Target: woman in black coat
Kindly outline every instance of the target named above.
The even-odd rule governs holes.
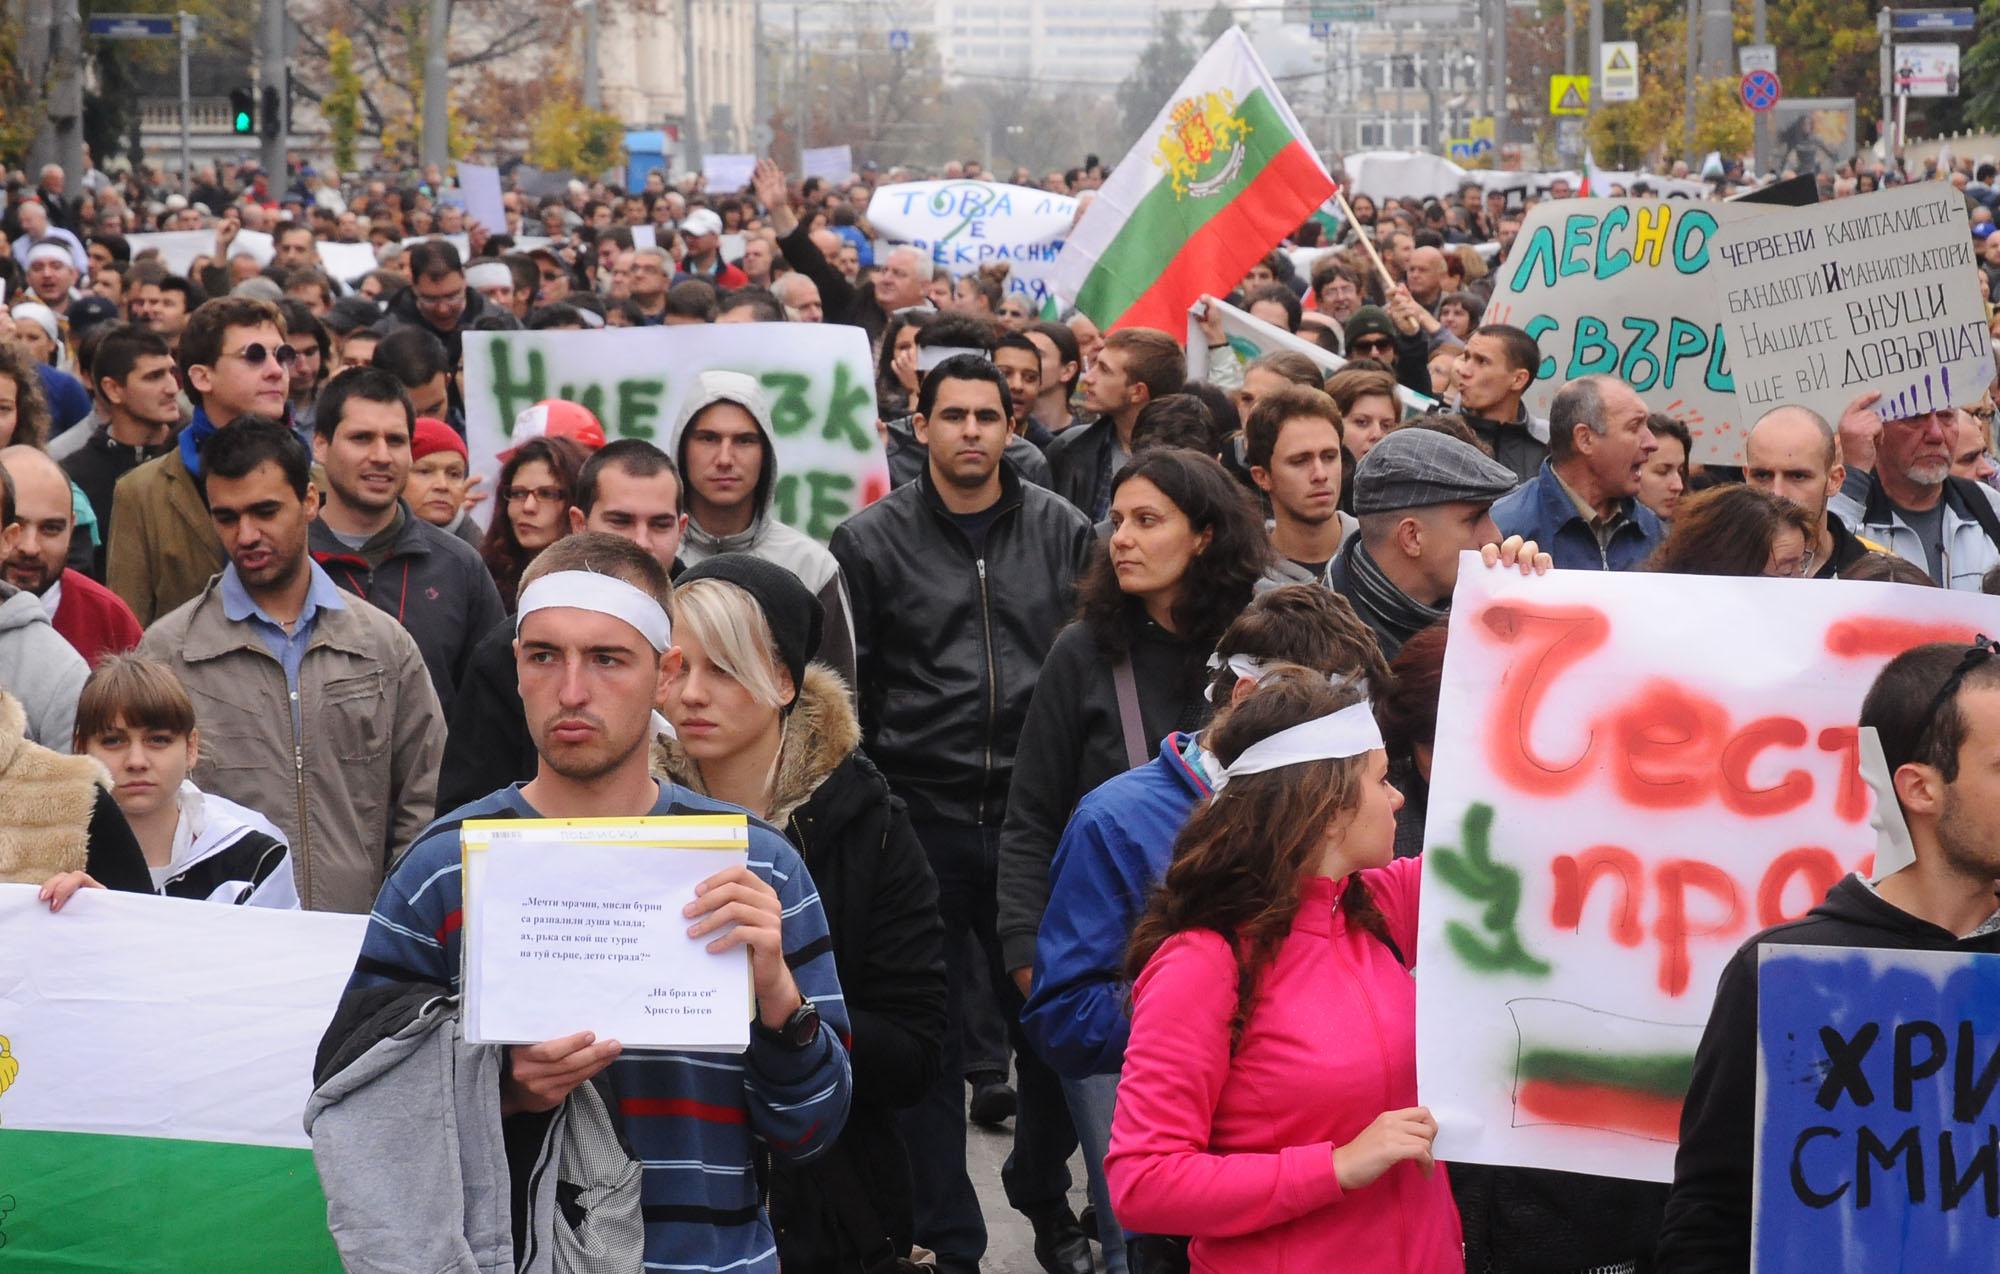
[[[666,709],[678,737],[659,741],[654,768],[680,785],[737,804],[783,830],[800,852],[821,899],[852,1030],[848,1041],[854,1084],[850,1115],[835,1147],[807,1164],[770,1163],[770,1214],[785,1271],[857,1271],[911,1250],[913,1222],[910,1165],[894,1112],[924,1094],[940,1071],[946,1015],[943,933],[934,879],[903,804],[859,747],[860,731],[846,686],[831,668],[811,662],[823,619],[817,598],[784,568],[744,554],[724,554],[688,570],[674,591],[675,638],[685,660],[668,693]]]

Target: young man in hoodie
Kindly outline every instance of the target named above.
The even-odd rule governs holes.
[[[820,658],[856,687],[854,639],[847,589],[839,566],[827,547],[773,517],[769,508],[779,478],[770,405],[754,377],[738,372],[711,370],[700,374],[694,391],[685,403],[672,436],[672,455],[686,482],[686,522],[679,558],[687,567],[724,552],[747,552],[788,568],[817,595],[826,611],[826,634]]]
[[[1658,1268],[1679,1271],[1740,1271],[1750,1266],[1755,1165],[1759,949],[1766,944],[2000,953],[2000,904],[1996,904],[1996,878],[2000,878],[2000,647],[1983,640],[1969,648],[1940,643],[1910,649],[1881,669],[1861,706],[1860,727],[1878,738],[1889,781],[1874,784],[1880,829],[1873,881],[1850,875],[1803,919],[1768,929],[1750,939],[1724,968],[1697,1056],[1680,1126],[1680,1146],[1657,1254]]]

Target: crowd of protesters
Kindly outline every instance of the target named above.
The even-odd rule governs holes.
[[[1011,1138],[1001,1185],[1051,1274],[1133,1270],[1629,1271],[1745,1268],[1750,1228],[1755,946],[1729,968],[1695,1072],[1674,1186],[1433,1162],[1436,1121],[1416,1100],[1414,1021],[1419,862],[1449,608],[1462,560],[1493,570],[1590,570],[1833,579],[2000,592],[1993,399],[1889,420],[1865,393],[1837,421],[1789,404],[1750,422],[1741,455],[1696,461],[1691,431],[1613,376],[1580,376],[1527,407],[1542,359],[1526,331],[1484,319],[1493,281],[1537,192],[1355,201],[1337,244],[1313,223],[1254,265],[1227,299],[1347,361],[1337,373],[1294,351],[1239,358],[1208,310],[1209,372],[1191,381],[1179,334],[1035,314],[999,269],[951,279],[924,252],[875,242],[868,195],[902,170],[802,182],[765,160],[743,192],[688,181],[505,190],[505,226],[475,224],[440,172],[352,180],[220,163],[178,190],[146,173],[49,170],[9,183],[0,273],[0,867],[59,909],[89,886],[240,905],[370,914],[359,964],[322,1050],[315,1141],[400,1158],[382,1120],[331,1117],[414,1081],[382,1058],[458,984],[463,821],[748,811],[751,866],[713,878],[686,911],[695,933],[749,949],[758,1016],[738,1057],[630,1052],[589,1032],[507,1051],[486,1101],[506,1144],[430,1146],[512,1180],[515,1245],[585,1208],[530,1188],[552,1113],[604,1092],[643,1177],[628,1220],[647,1269],[976,1271],[989,1241],[967,1148],[969,1122]],[[710,368],[658,446],[557,398],[527,408],[495,473],[472,472],[464,433],[464,334],[733,322],[853,324],[872,341],[891,490],[817,543],[772,513],[782,442],[756,378]],[[1881,881],[1847,880],[1785,941],[2000,950],[1986,835],[1945,810],[1986,809],[2000,742],[2000,666],[1990,649],[1917,648],[1890,663],[1867,698],[1916,847],[1916,865]],[[334,1229],[350,1263],[401,1269],[455,1237],[456,1220],[413,1206]],[[1972,205],[1983,289],[2000,268],[1992,164],[1947,173]],[[173,267],[132,235],[212,230],[215,248]],[[1088,199],[1105,175],[1096,163],[1013,180]],[[329,270],[329,244],[371,246],[365,272]],[[1830,198],[1879,180],[1848,169],[1823,179]],[[353,1182],[323,1168],[336,1217]],[[410,1120],[398,1139],[448,1135]]]

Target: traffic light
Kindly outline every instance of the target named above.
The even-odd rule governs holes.
[[[249,88],[237,88],[230,91],[231,124],[233,133],[239,135],[247,135],[255,132],[255,96]]]
[[[282,107],[279,89],[274,85],[265,85],[262,91],[262,136],[267,140],[275,140],[280,136],[282,128]]]

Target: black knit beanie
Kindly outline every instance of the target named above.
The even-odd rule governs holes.
[[[824,609],[818,598],[790,570],[750,553],[734,552],[712,556],[685,571],[675,582],[676,590],[700,579],[713,579],[739,586],[755,600],[773,633],[779,658],[790,674],[796,692],[802,692],[805,666],[819,652],[824,626]]]

